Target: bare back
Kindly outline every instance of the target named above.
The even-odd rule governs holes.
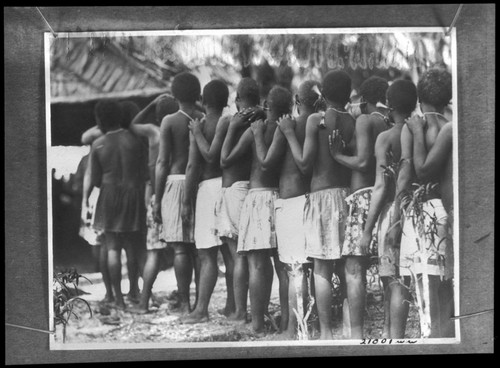
[[[250,177],[252,161],[252,153],[249,149],[248,152],[244,153],[235,163],[229,166],[222,169],[222,187],[229,187],[236,182],[241,181],[249,181]],[[245,133],[246,129],[241,129],[235,133],[235,141],[239,141],[242,135]],[[225,130],[224,137],[227,133],[229,125],[230,118],[223,120],[224,125],[223,129]]]
[[[222,176],[222,171],[219,164],[219,160],[217,160],[212,163],[210,163],[202,159],[202,164],[201,181]],[[220,115],[207,115],[205,119],[202,130],[204,136],[209,143],[213,143],[212,142],[215,136],[216,129],[218,121],[219,121]]]
[[[348,170],[333,159],[330,153],[329,144],[329,136],[333,130],[338,129],[344,140],[348,142],[351,141],[354,131],[354,120],[350,114],[346,113],[339,113],[333,110],[328,110],[325,114],[324,120],[325,128],[318,127],[322,117],[320,113],[311,114],[306,124],[318,126],[317,131],[317,156],[313,167],[313,171],[311,183],[311,191],[313,192],[328,188],[341,187],[349,187],[350,183],[350,176],[346,171]]]
[[[189,130],[188,126],[189,118],[180,112],[177,112],[171,115],[167,115],[162,122],[170,132],[170,141],[165,143],[170,146],[170,167],[169,174],[185,174],[189,153]],[[196,111],[191,118],[197,118],[201,119],[203,116],[200,112]]]
[[[280,198],[290,198],[302,195],[310,190],[311,175],[304,175],[298,167],[294,159],[289,145],[287,144],[286,150],[281,169],[279,183]],[[295,134],[299,143],[303,146],[305,138],[306,125],[309,114],[301,114],[295,119],[296,121]]]
[[[251,161],[251,168],[249,188],[278,188],[279,184],[279,170],[273,169],[264,170],[258,158],[254,141],[252,141],[252,148],[251,152],[252,156]],[[264,135],[264,141],[266,146],[269,147],[271,145],[277,125],[277,123],[268,121],[265,126]]]
[[[138,187],[143,184],[144,174],[144,167],[143,148],[139,139],[127,130],[121,129],[109,132],[95,141],[94,144],[95,151],[102,171],[102,184],[119,185],[130,187]]]
[[[360,155],[357,142],[358,139],[357,135],[367,135],[365,136],[359,137],[360,141],[363,145],[362,149],[366,151],[362,154],[368,154],[368,161],[366,170],[352,170],[350,186],[351,186],[351,191],[353,192],[359,189],[373,186],[375,181],[376,163],[374,152],[375,143],[379,134],[387,129],[387,125],[381,116],[377,114],[371,114],[367,115],[362,115],[357,119],[355,131],[352,139],[349,145],[353,152],[354,157]],[[362,124],[366,125],[363,127],[359,126]]]
[[[387,159],[386,166],[393,166],[398,165],[401,158],[401,137],[402,125],[395,125],[386,131],[381,133],[380,132],[380,136],[386,144],[385,147],[385,154]],[[397,176],[392,179],[388,181],[387,199],[389,202],[394,200],[396,190]],[[397,173],[397,169],[395,172]]]

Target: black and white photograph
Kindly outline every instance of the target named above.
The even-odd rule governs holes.
[[[437,20],[422,22],[409,20],[427,5],[353,6],[259,6],[211,7],[102,7],[49,8],[9,8],[6,45],[13,45],[5,59],[6,95],[6,222],[6,331],[14,347],[25,333],[43,343],[10,361],[38,363],[32,352],[43,348],[43,361],[57,361],[67,354],[73,362],[272,357],[447,353],[492,351],[493,217],[493,154],[494,66],[487,63],[493,53],[490,33],[465,32],[491,5],[429,5]],[[21,25],[37,20],[41,30],[31,34]],[[247,22],[223,20],[248,11]],[[389,21],[407,10],[404,21]],[[133,355],[147,349],[155,353],[151,356]],[[22,45],[32,50],[23,58]],[[359,12],[360,19],[344,18]],[[160,16],[169,17],[164,26]]]
[[[443,343],[460,341],[459,321],[452,319],[458,309],[455,258],[459,256],[454,220],[458,187],[454,178],[456,117],[454,34],[447,35],[439,29],[290,29],[133,32],[50,35],[46,36],[48,107],[48,167],[51,177],[53,292],[55,333],[52,347],[109,344],[124,348],[133,343],[159,344],[240,342],[257,344],[295,341],[353,343],[380,340],[382,344],[400,341]]]

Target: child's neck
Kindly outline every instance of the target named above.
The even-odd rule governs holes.
[[[215,107],[210,107],[205,105],[204,108],[205,108],[206,116],[215,116],[219,115],[219,117],[222,113],[223,109],[213,108]]]
[[[345,111],[345,106],[338,102],[326,100],[326,102],[327,108],[331,108],[342,111]]]
[[[190,115],[196,110],[196,105],[193,103],[179,102],[179,109]]]

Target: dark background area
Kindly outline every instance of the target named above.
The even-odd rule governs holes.
[[[48,278],[50,265],[48,252],[46,135],[43,36],[49,29],[35,8],[4,8],[5,174],[5,276],[5,318],[7,323],[45,330],[49,328],[49,302],[51,282]],[[494,179],[495,35],[495,4],[465,4],[456,24],[457,39],[459,183],[459,213],[460,275],[460,315],[493,309]],[[417,27],[432,26],[448,29],[459,4],[423,5],[294,6],[200,7],[71,7],[40,8],[42,12],[56,32],[226,28],[349,27]],[[365,346],[363,350],[356,346],[314,347],[286,346],[149,349],[103,350],[49,351],[49,334],[6,326],[6,364],[25,364],[157,360],[286,357],[317,357],[355,355],[473,353],[493,352],[493,312],[460,319],[462,339],[460,344],[444,345]]]

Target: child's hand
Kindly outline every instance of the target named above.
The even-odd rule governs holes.
[[[342,136],[338,130],[333,130],[331,135],[328,136],[329,146],[331,156],[335,158],[337,155],[341,154],[343,150],[345,147],[345,143],[342,138]]]
[[[205,122],[205,118],[199,119],[197,118],[188,122],[188,126],[189,130],[193,132],[193,134],[195,134],[201,132],[201,128],[204,122]]]
[[[423,129],[426,123],[426,121],[421,117],[417,115],[414,115],[414,116],[405,120],[407,126],[412,133],[416,131],[421,130]]]
[[[249,114],[248,110],[242,110],[231,117],[230,126],[232,126],[236,128],[241,128],[245,126],[246,125]]]
[[[182,205],[181,216],[183,225],[186,226],[190,225],[191,221],[191,206],[184,204]]]
[[[296,123],[294,119],[289,115],[284,115],[277,121],[277,125],[278,125],[280,129],[284,134],[292,132],[295,130]]]
[[[372,239],[371,233],[369,233],[363,232],[363,234],[360,240],[359,245],[361,253],[362,254],[368,254],[369,248],[371,241],[371,237]]]
[[[154,221],[159,224],[162,224],[161,207],[161,203],[159,203],[155,201],[153,208],[153,213]]]
[[[258,120],[253,122],[252,121],[250,128],[251,126],[251,129],[254,134],[258,134],[263,132],[265,125],[264,121],[261,119]]]

